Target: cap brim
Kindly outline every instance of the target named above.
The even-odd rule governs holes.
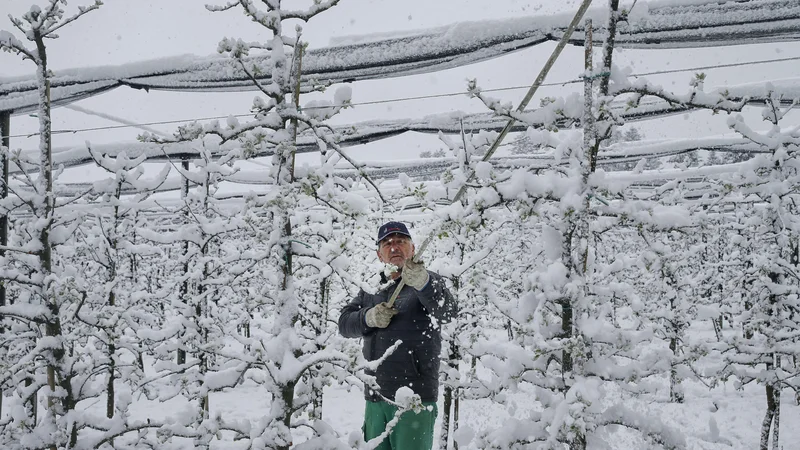
[[[402,235],[407,237],[410,239],[412,239],[411,235],[407,233],[400,231],[395,231],[393,230],[381,236],[376,240],[376,244],[378,244],[383,240],[389,236],[396,234]]]

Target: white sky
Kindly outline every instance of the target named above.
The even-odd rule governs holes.
[[[203,55],[214,53],[218,42],[223,36],[244,38],[248,40],[263,38],[262,28],[248,21],[238,9],[220,13],[209,13],[203,5],[225,3],[202,0],[105,0],[104,6],[64,29],[60,39],[50,43],[52,64],[54,69],[110,64],[115,65],[134,61],[189,53]],[[313,47],[327,46],[330,37],[426,28],[461,21],[513,17],[520,14],[530,15],[577,8],[578,0],[535,0],[531,1],[509,0],[403,0],[342,0],[339,5],[315,18],[304,27],[304,35]],[[32,3],[45,4],[42,0],[3,0],[0,5],[0,29],[11,29],[6,17],[10,13],[17,15],[28,10]],[[2,55],[0,59],[0,75],[24,75],[32,70],[12,55]],[[89,4],[91,0],[70,0],[67,12],[74,12],[78,5]],[[309,1],[287,0],[283,3],[292,7],[310,3]]]
[[[217,13],[206,12],[203,0],[106,0],[104,6],[61,30],[61,38],[48,43],[51,70],[101,65],[113,65],[182,54],[208,55],[215,52],[218,41],[225,36],[249,40],[264,39],[263,29],[247,20],[239,10]],[[342,0],[340,4],[304,26],[304,35],[313,47],[327,46],[331,37],[427,28],[457,22],[575,11],[580,0]],[[529,85],[554,47],[550,43],[474,65],[422,75],[353,83],[353,102],[463,91],[468,78],[477,78],[483,88]],[[80,106],[139,123],[247,113],[254,93],[199,93],[144,91],[122,88],[76,103]],[[800,56],[800,42],[745,46],[674,50],[624,50],[615,54],[616,63],[640,72],[746,61]],[[335,118],[334,123],[351,123],[365,120],[411,118],[457,110],[480,113],[485,110],[479,102],[462,96],[357,107]],[[637,124],[647,138],[682,138],[726,133],[725,118],[700,112]],[[442,147],[434,135],[406,135],[352,149],[357,159],[386,159],[402,155],[405,160],[421,151]],[[796,61],[741,68],[708,71],[707,87],[798,76]],[[95,144],[134,140],[140,129],[117,130],[55,135],[54,146],[80,145],[87,140]],[[54,130],[113,125],[111,121],[58,107],[53,113]],[[546,81],[575,79],[582,71],[583,49],[567,47]],[[33,65],[7,53],[0,53],[0,77],[31,74]],[[0,29],[16,31],[4,17],[28,10],[32,0],[0,0]],[[691,73],[650,77],[655,81],[680,93],[686,90]],[[36,119],[27,116],[12,117],[12,135],[36,132]],[[36,148],[36,138],[13,138],[12,148]],[[540,95],[562,95],[578,87],[541,88]],[[492,95],[517,103],[524,93],[524,89]],[[87,1],[71,0],[67,9],[69,14]],[[74,169],[76,179],[92,171],[89,167]],[[595,8],[606,8],[607,0],[595,0]],[[170,133],[176,124],[155,127]],[[754,108],[747,115],[758,118],[758,111]],[[309,2],[289,2],[289,6]]]

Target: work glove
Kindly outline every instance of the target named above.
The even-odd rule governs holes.
[[[387,305],[388,304],[384,302],[378,304],[367,311],[365,319],[367,326],[375,328],[386,328],[389,324],[392,318],[398,311],[394,308]]]
[[[408,259],[404,264],[402,271],[402,278],[406,285],[408,285],[419,291],[425,287],[429,280],[429,275],[425,267],[423,262],[415,262],[411,259]]]

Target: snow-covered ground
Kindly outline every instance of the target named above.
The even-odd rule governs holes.
[[[635,396],[610,386],[603,394],[604,403],[612,404],[624,397],[626,406],[646,417],[657,418],[666,425],[674,428],[685,436],[688,450],[733,450],[758,448],[765,403],[764,388],[751,384],[737,389],[733,380],[710,387],[695,381],[684,381],[685,404],[670,404],[667,378],[657,378],[644,383],[655,383],[660,386],[655,395]],[[495,428],[514,420],[523,420],[536,410],[535,394],[523,392],[512,393],[502,405],[488,399],[475,400],[461,399],[459,429],[456,435],[461,448],[473,448],[469,442],[476,432]],[[324,388],[322,418],[347,441],[350,434],[360,434],[365,402],[360,388],[335,385]],[[212,411],[226,420],[253,420],[265,414],[272,405],[271,397],[261,387],[249,380],[234,388],[211,394]],[[155,420],[192,413],[189,403],[181,396],[165,401],[149,401],[142,395],[136,395],[130,411],[132,420]],[[800,406],[786,390],[781,398],[781,448],[788,450],[800,439],[800,429],[794,425],[800,423]],[[649,447],[639,436],[620,427],[607,437],[614,450],[641,450]],[[714,336],[709,322],[701,322],[691,328],[690,335],[693,339],[708,338]],[[171,443],[164,443],[162,449],[194,449],[191,440],[175,438]],[[442,396],[440,396],[434,448],[438,448],[442,416]],[[237,449],[242,447],[227,441],[212,441],[212,449]],[[96,401],[83,407],[102,415],[103,401]],[[308,437],[300,429],[296,434],[297,444]],[[505,339],[504,332],[496,332],[497,340]],[[468,370],[462,365],[462,376],[467,376]]]

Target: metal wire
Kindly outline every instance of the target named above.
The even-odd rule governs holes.
[[[130,124],[126,124],[70,129],[53,130],[51,134],[75,134],[84,132],[131,128],[137,128],[155,125],[164,125],[200,121],[221,120],[230,117],[241,118],[252,117],[253,113],[181,119]],[[638,77],[715,69],[747,66],[800,60],[800,56],[774,59],[692,67],[690,68],[663,70],[631,74],[630,77]],[[465,95],[465,91],[436,94],[404,97],[350,103],[351,106],[362,106],[384,104],[427,99],[451,97]],[[541,83],[541,87],[563,86],[569,84],[582,83],[582,79],[578,78],[559,82]],[[497,88],[482,89],[482,92],[497,92],[526,89],[531,86],[509,86]],[[11,138],[39,136],[39,132],[30,134],[24,134],[10,135]],[[328,108],[334,105],[303,108],[307,110]]]

